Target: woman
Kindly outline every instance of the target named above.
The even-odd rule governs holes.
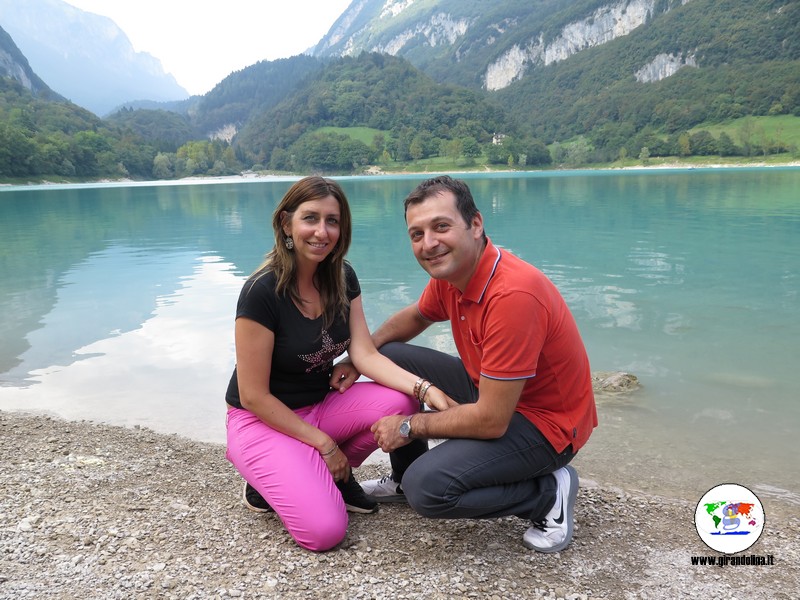
[[[299,545],[315,552],[331,549],[345,537],[348,511],[373,512],[378,506],[365,495],[351,474],[351,468],[359,466],[377,447],[369,426],[385,415],[414,414],[423,399],[433,405],[447,402],[444,393],[395,365],[376,351],[366,323],[356,274],[345,260],[352,233],[350,210],[344,192],[336,182],[320,177],[307,177],[292,185],[272,216],[276,242],[261,266],[247,279],[239,298],[235,325],[236,365],[227,392],[227,458],[276,513]],[[357,370],[376,382],[360,382],[340,393],[331,379],[333,360],[347,350]],[[420,394],[424,385],[427,396]]]

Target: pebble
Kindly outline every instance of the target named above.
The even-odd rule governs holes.
[[[800,523],[795,511],[774,519],[775,526],[747,553],[776,555],[775,567],[698,568],[689,565],[691,554],[709,554],[694,530],[690,516],[695,505],[686,499],[647,498],[644,494],[596,481],[581,489],[576,507],[576,536],[570,548],[552,556],[530,552],[520,542],[528,523],[513,516],[479,521],[422,519],[405,505],[383,505],[375,515],[351,515],[347,539],[338,549],[319,555],[300,549],[289,537],[274,514],[258,515],[240,505],[241,480],[224,457],[224,448],[137,428],[128,429],[81,422],[68,423],[48,417],[0,411],[0,482],[0,598],[79,598],[91,590],[94,598],[158,597],[167,599],[250,598],[402,599],[577,600],[730,597],[770,600],[779,592],[800,589]],[[367,465],[355,471],[360,480],[381,476],[380,465]],[[53,447],[66,457],[54,460]]]

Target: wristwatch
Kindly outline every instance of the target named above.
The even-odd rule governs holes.
[[[401,424],[399,429],[399,433],[401,437],[405,438],[409,438],[412,432],[411,421],[411,416],[404,418]]]

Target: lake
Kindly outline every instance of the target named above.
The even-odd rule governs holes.
[[[760,497],[800,504],[800,462],[795,458],[800,421],[800,381],[797,376],[800,342],[800,169],[790,167],[481,174],[465,174],[494,242],[541,268],[561,289],[584,336],[593,370],[632,372],[642,387],[630,395],[599,398],[600,426],[574,463],[583,478],[696,500],[712,486],[728,481],[750,486]],[[271,241],[270,213],[294,179],[278,178],[235,181],[0,187],[0,410],[43,411],[63,417],[150,428],[199,440],[224,443],[224,393],[234,361],[233,320],[237,296],[245,277],[259,264]],[[373,329],[388,315],[416,299],[427,279],[409,251],[401,202],[422,176],[338,177],[350,199],[356,229],[349,258],[359,275],[368,322]],[[455,351],[445,325],[435,325],[420,342],[449,352]]]

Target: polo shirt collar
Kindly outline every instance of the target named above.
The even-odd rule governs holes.
[[[468,300],[475,303],[480,303],[495,272],[501,258],[501,253],[499,248],[495,247],[487,236],[487,242],[476,269],[471,278],[462,296],[461,300]]]

